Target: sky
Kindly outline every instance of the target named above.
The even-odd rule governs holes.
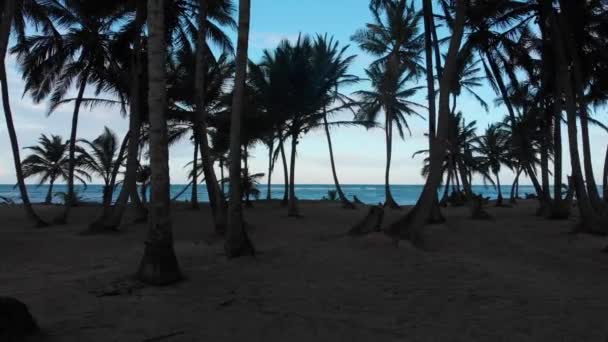
[[[249,58],[254,61],[259,61],[264,49],[272,49],[283,39],[295,40],[299,34],[331,34],[343,45],[350,45],[349,52],[357,56],[350,72],[363,77],[366,68],[374,59],[360,50],[350,39],[353,33],[372,20],[367,0],[252,0]],[[363,128],[352,127],[332,129],[332,140],[338,175],[342,184],[383,184],[386,155],[383,132],[379,129],[367,130]],[[23,96],[23,84],[20,71],[12,55],[7,60],[7,71],[12,110],[20,147],[35,145],[40,134],[54,134],[69,137],[73,106],[67,104],[47,117],[48,104],[44,102],[37,104],[33,103],[27,94]],[[412,117],[408,120],[412,133],[403,140],[394,139],[391,173],[391,184],[424,184],[424,178],[420,175],[422,157],[411,158],[414,152],[428,147],[428,141],[424,134],[428,131],[428,124],[424,119]],[[296,170],[296,182],[300,184],[322,184],[333,183],[331,172],[327,140],[322,129],[307,133],[298,146]],[[118,109],[98,107],[92,110],[82,108],[77,134],[81,138],[92,139],[101,134],[104,126],[110,127],[122,139],[128,128],[128,119],[121,116]],[[479,134],[491,123],[502,120],[507,110],[502,106],[493,106],[496,96],[487,84],[478,89],[478,93],[490,104],[490,110],[487,114],[473,97],[464,95],[458,99],[458,110],[462,111],[468,122],[476,120]],[[192,159],[193,147],[189,142],[185,141],[170,147],[170,164],[171,182],[175,184],[187,183],[187,171],[183,166]],[[16,182],[9,140],[6,129],[3,115],[0,119],[0,184],[12,184]],[[593,160],[597,183],[601,183],[605,151],[608,140],[606,132],[592,127],[591,134]],[[250,172],[255,173],[267,173],[267,150],[261,145],[251,149]],[[282,167],[278,163],[272,175],[272,182],[276,184],[283,183]],[[512,181],[515,175],[504,167],[501,173],[501,183],[506,184]],[[570,171],[567,144],[564,143],[564,169],[567,175]],[[421,90],[412,100],[426,105],[426,90]],[[334,120],[343,120],[353,118],[349,112],[335,115]],[[596,118],[604,122],[606,118],[605,108],[596,114]],[[368,86],[363,82],[357,89],[364,89]],[[418,85],[426,85],[425,79],[421,78]],[[22,159],[27,155],[28,151],[22,149]],[[236,32],[229,32],[235,42]],[[27,183],[35,183],[36,179],[29,179]],[[420,8],[419,0],[415,0],[416,7]],[[475,183],[481,184],[481,179],[474,179]],[[425,111],[420,111],[420,115],[426,116]],[[94,179],[93,183],[99,183],[99,179]],[[529,180],[521,180],[527,185]],[[567,142],[565,134],[562,141]]]

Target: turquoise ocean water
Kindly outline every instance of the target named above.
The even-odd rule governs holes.
[[[344,184],[342,189],[351,200],[355,195],[362,201],[368,204],[376,204],[384,201],[384,185]],[[333,184],[308,184],[306,185],[296,185],[296,198],[308,200],[318,200],[327,195],[328,191],[334,189]],[[398,203],[404,205],[415,203],[422,189],[422,185],[391,185],[393,196]],[[89,185],[86,189],[82,186],[76,186],[77,192],[82,199],[89,202],[100,202],[102,198],[102,185]],[[49,186],[28,185],[28,192],[32,202],[44,202]],[[0,185],[0,196],[10,198],[16,202],[20,201],[19,191],[12,185]],[[491,186],[475,185],[474,192],[483,194],[485,197],[496,198],[497,194],[496,190]],[[273,199],[282,199],[284,186],[280,184],[271,185],[271,191]],[[198,189],[199,201],[203,202],[208,201],[205,185],[200,185]],[[535,193],[533,186],[521,185],[519,191],[521,197],[528,193]],[[172,198],[176,196],[184,189],[184,185],[171,185]],[[189,189],[176,199],[182,201],[189,201],[192,191]],[[55,185],[53,192],[59,192],[66,191],[66,185]],[[266,185],[259,185],[262,200],[266,197]],[[509,197],[510,186],[502,186],[503,196]],[[60,202],[60,198],[54,197],[53,202]]]

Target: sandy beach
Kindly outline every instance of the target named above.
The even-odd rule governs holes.
[[[130,225],[121,234],[85,236],[79,234],[99,210],[95,207],[77,207],[69,225],[37,230],[27,226],[18,207],[0,207],[0,293],[18,298],[27,304],[44,332],[32,341],[411,341],[605,341],[608,335],[608,254],[600,252],[608,242],[605,238],[568,234],[576,221],[549,221],[533,216],[537,203],[523,201],[514,208],[489,208],[494,221],[474,221],[467,219],[467,208],[449,208],[443,212],[450,218],[446,224],[429,227],[427,237],[433,251],[420,251],[403,242],[397,246],[380,233],[357,239],[345,235],[348,229],[364,215],[367,209],[344,210],[335,202],[302,202],[303,218],[289,218],[277,202],[257,203],[245,212],[252,227],[251,236],[259,252],[256,258],[225,259],[221,241],[213,237],[209,208],[196,212],[176,204],[173,211],[176,253],[186,279],[177,285],[159,288],[145,287],[131,280],[143,251],[146,225]],[[394,220],[406,210],[387,212],[385,225]],[[51,216],[58,207],[37,207],[46,216]]]

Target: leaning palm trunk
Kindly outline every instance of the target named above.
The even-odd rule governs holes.
[[[579,153],[577,125],[575,95],[570,81],[572,76],[569,71],[565,48],[562,40],[563,36],[560,32],[554,12],[552,15],[552,25],[554,41],[554,48],[556,53],[559,70],[556,74],[558,86],[560,86],[565,96],[566,111],[567,115],[568,134],[572,174],[572,181],[576,196],[582,222],[581,227],[583,231],[592,232],[603,232],[606,228],[601,225],[599,219],[594,210],[589,199],[585,185],[581,166]]]
[[[241,123],[245,90],[246,71],[248,59],[248,45],[250,21],[250,0],[239,0],[239,18],[237,52],[235,61],[236,69],[232,105],[230,139],[230,156],[232,161],[230,164],[230,194],[228,223],[224,248],[228,257],[237,257],[245,255],[252,255],[255,253],[254,248],[247,234],[243,217],[241,198],[242,198],[241,179]]]
[[[386,157],[385,180],[385,202],[384,206],[392,209],[396,209],[400,208],[394,199],[391,192],[390,187],[390,170],[392,155],[392,118],[388,111],[385,113],[386,119],[385,133],[386,143]]]
[[[166,103],[165,54],[164,0],[148,0],[148,23],[149,37],[148,41],[149,105],[150,137],[151,193],[151,207],[149,213],[149,229],[144,252],[137,274],[139,280],[155,285],[164,285],[174,283],[182,277],[174,251],[170,210],[168,151],[166,117],[165,113]]]
[[[87,82],[88,82],[88,76],[89,72],[88,67],[83,72],[85,76],[82,77],[74,107],[71,126],[71,131],[69,145],[68,177],[67,182],[67,195],[65,203],[65,207],[61,215],[54,220],[54,223],[61,224],[66,224],[71,209],[74,204],[75,197],[74,188],[74,175],[76,160],[76,146],[78,122],[79,118],[79,113]]]
[[[511,204],[515,204],[517,199],[516,191],[520,176],[521,176],[522,170],[521,168],[517,168],[516,175],[516,176],[512,184],[510,192],[510,202]]]
[[[196,112],[194,116],[193,122],[195,129],[195,134],[200,142],[200,149],[202,164],[210,205],[212,209],[215,225],[215,229],[216,233],[223,235],[226,229],[227,214],[224,195],[220,190],[213,166],[210,147],[207,134],[207,117],[205,93],[205,69],[206,59],[205,50],[207,31],[207,19],[208,1],[199,0],[199,13],[198,17],[199,29],[197,38],[196,61]]]
[[[53,178],[52,177],[49,181],[49,186],[47,194],[45,200],[44,204],[48,205],[52,203],[53,188],[55,179]]]
[[[340,200],[342,203],[343,207],[350,209],[356,209],[353,203],[347,199],[341,188],[337,175],[336,170],[333,152],[333,148],[327,119],[326,113],[324,113],[323,119],[326,136],[328,143],[333,180]]]
[[[295,193],[295,170],[296,156],[296,152],[298,141],[298,134],[296,129],[294,127],[291,137],[291,155],[290,164],[289,185],[288,208],[288,216],[296,217],[300,215],[297,204],[297,199]]]
[[[26,212],[26,216],[34,223],[36,227],[43,227],[48,225],[35,212],[30,202],[26,187],[22,168],[18,142],[16,133],[12,117],[12,112],[10,106],[7,77],[6,73],[5,60],[12,21],[12,16],[14,12],[15,0],[6,0],[0,14],[2,19],[0,26],[0,57],[1,61],[0,68],[0,85],[2,89],[2,96],[3,108],[12,150],[17,181],[23,205]]]
[[[194,152],[192,166],[193,167],[192,172],[192,179],[191,208],[195,210],[199,209],[198,192],[198,178],[197,180],[198,172],[198,150],[199,148],[197,136],[198,135],[194,134]]]
[[[267,193],[266,198],[269,202],[272,198],[271,191],[271,177],[273,169],[274,163],[273,159],[274,147],[274,141],[271,141],[268,147],[269,152],[268,157],[268,165],[267,186]]]
[[[395,238],[408,239],[416,246],[423,247],[424,243],[422,229],[431,217],[437,194],[437,187],[441,181],[443,170],[442,166],[447,150],[446,142],[448,137],[450,107],[449,109],[450,84],[453,84],[457,66],[457,58],[464,31],[466,4],[466,0],[457,0],[455,19],[444,71],[441,76],[440,87],[438,127],[436,136],[433,142],[433,147],[430,152],[430,164],[429,173],[423,190],[415,206],[402,218],[390,226],[388,233]]]
[[[602,202],[598,192],[593,169],[590,144],[588,121],[589,121],[587,107],[585,101],[584,89],[580,61],[575,44],[568,28],[569,23],[566,18],[564,26],[565,31],[564,35],[567,49],[570,53],[570,57],[572,61],[572,67],[571,71],[573,76],[574,97],[578,98],[579,118],[580,118],[583,153],[583,163],[588,195],[591,203],[596,210],[602,210],[606,207]],[[568,15],[562,10],[562,16],[567,17]]]

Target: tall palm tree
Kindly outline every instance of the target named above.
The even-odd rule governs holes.
[[[170,213],[170,193],[166,116],[166,87],[165,64],[166,60],[164,0],[149,0],[147,4],[148,16],[147,20],[149,33],[148,46],[148,60],[149,92],[148,96],[150,121],[150,156],[152,175],[151,180],[151,207],[149,221],[149,230],[144,253],[137,275],[140,280],[155,285],[164,285],[174,283],[182,277],[175,254],[173,244],[172,225]]]
[[[67,156],[68,144],[62,140],[61,136],[53,135],[49,136],[42,134],[38,141],[38,145],[24,148],[33,152],[32,154],[27,156],[23,161],[23,173],[25,178],[39,176],[39,185],[48,182],[49,186],[45,200],[45,204],[49,204],[52,202],[53,188],[56,181],[68,179],[69,162]],[[90,175],[81,167],[83,163],[80,157],[75,173],[76,179],[86,185],[86,180],[90,180]]]
[[[483,157],[483,161],[495,177],[496,181],[496,186],[498,194],[496,205],[499,206],[503,204],[503,198],[499,173],[502,165],[510,166],[510,159],[506,148],[508,139],[507,132],[501,129],[499,125],[494,124],[487,127],[483,136],[482,136],[477,139],[477,144],[475,151]]]
[[[367,76],[371,82],[372,90],[367,90],[357,91],[355,94],[360,97],[361,108],[357,114],[357,119],[363,121],[373,123],[377,121],[377,118],[383,111],[384,115],[384,126],[386,145],[385,191],[385,206],[392,208],[398,208],[399,206],[395,201],[392,196],[390,188],[390,170],[392,154],[393,130],[393,125],[395,125],[399,135],[403,140],[405,128],[409,131],[409,127],[406,116],[422,116],[416,112],[416,109],[425,107],[409,99],[422,87],[417,86],[409,88],[408,84],[415,76],[414,74],[407,72],[405,68],[401,68],[397,73],[380,64],[376,64],[370,66],[366,71]]]
[[[237,257],[245,255],[253,255],[255,252],[252,244],[246,232],[243,217],[241,200],[242,196],[241,184],[241,119],[243,111],[243,104],[245,97],[245,90],[246,72],[248,61],[249,29],[250,29],[250,0],[239,0],[238,38],[236,60],[236,71],[232,104],[230,139],[230,157],[232,161],[230,164],[230,197],[228,217],[228,224],[226,233],[225,250],[228,257]]]
[[[455,0],[455,16],[453,24],[453,30],[449,46],[444,69],[441,76],[440,87],[438,124],[436,144],[430,151],[430,165],[429,174],[422,192],[415,206],[404,217],[393,224],[389,229],[389,234],[395,237],[408,239],[418,246],[423,246],[424,242],[421,232],[422,228],[430,219],[437,195],[437,189],[442,177],[442,167],[447,149],[445,145],[449,132],[450,106],[450,86],[453,82],[458,67],[457,58],[460,51],[465,25],[468,0]]]
[[[123,164],[125,151],[128,141],[128,136],[119,146],[119,140],[115,133],[107,127],[105,127],[103,133],[92,141],[84,139],[79,140],[86,148],[82,148],[83,163],[83,167],[91,173],[101,177],[103,183],[103,197],[102,201],[103,209],[102,217],[108,215],[119,170]]]
[[[198,34],[196,40],[196,75],[195,86],[196,90],[195,103],[195,108],[196,112],[193,116],[193,124],[195,128],[195,140],[199,141],[201,157],[210,204],[214,214],[215,226],[216,232],[223,234],[225,230],[226,220],[225,200],[224,195],[220,190],[213,166],[213,162],[211,158],[211,149],[208,141],[207,122],[208,113],[206,105],[207,100],[205,90],[207,79],[206,80],[207,65],[210,61],[209,55],[210,53],[206,41],[208,36],[213,36],[213,31],[209,30],[211,26],[208,18],[213,18],[230,27],[236,27],[231,15],[234,10],[233,5],[231,0],[216,0],[212,1],[198,0]]]
[[[78,121],[85,90],[88,84],[94,84],[96,95],[107,89],[107,70],[114,65],[111,56],[111,40],[113,20],[93,6],[83,1],[71,1],[67,3],[58,1],[46,2],[44,8],[52,19],[60,25],[61,33],[48,33],[26,37],[13,48],[23,67],[23,76],[26,82],[25,91],[31,93],[34,102],[39,102],[50,96],[50,114],[59,106],[69,102],[74,102],[74,108],[72,117],[69,152],[70,163],[68,177],[68,189],[65,210],[55,221],[60,224],[66,222],[71,208],[71,199],[74,194],[74,175]],[[72,99],[65,98],[74,83],[77,87],[77,97]]]
[[[52,22],[49,21],[45,11],[40,9],[40,6],[37,1],[29,0],[4,0],[0,8],[0,57],[1,61],[0,66],[0,85],[2,93],[2,101],[7,129],[11,145],[17,182],[26,216],[34,223],[36,227],[43,227],[49,225],[35,213],[30,201],[24,179],[25,179],[22,168],[19,145],[13,121],[9,95],[5,61],[7,53],[11,29],[18,33],[18,39],[21,40],[25,34],[25,26],[28,21],[32,21],[41,25],[42,30],[52,30]]]
[[[328,82],[335,82],[335,87],[326,94],[327,101],[323,106],[323,125],[328,144],[332,174],[338,196],[344,207],[353,209],[355,205],[347,199],[340,185],[337,174],[335,165],[333,149],[327,115],[327,106],[335,104],[344,106],[348,106],[355,102],[339,92],[339,86],[351,85],[359,81],[358,77],[348,74],[348,69],[356,56],[344,56],[349,46],[339,47],[339,42],[329,37],[320,35],[316,37],[313,47],[313,63],[317,65],[327,66],[324,75]]]

